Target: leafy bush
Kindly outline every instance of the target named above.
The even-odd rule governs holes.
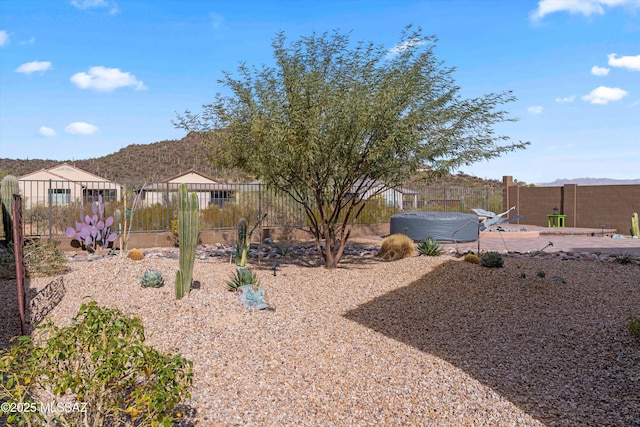
[[[429,237],[418,244],[417,249],[419,255],[433,256],[437,256],[441,253],[442,249],[436,240]]]
[[[57,396],[60,402],[67,402],[78,407],[80,411],[46,413],[53,418],[45,420],[45,425],[82,425],[91,426],[120,425],[171,426],[178,416],[176,405],[191,396],[188,391],[193,379],[192,363],[177,354],[165,355],[144,344],[144,329],[140,319],[127,317],[117,310],[99,307],[95,301],[81,306],[72,326],[59,328],[50,323],[40,327],[42,337],[37,342],[26,336],[20,337],[9,350],[0,350],[0,375],[6,380],[0,383],[0,401],[12,404],[34,404],[42,396]],[[43,420],[43,414],[22,411],[5,414],[10,425],[23,425],[39,418]]]
[[[503,267],[503,260],[501,255],[497,252],[491,251],[492,252],[487,252],[483,254],[480,258],[480,264],[485,267],[492,268],[499,268]]]
[[[464,261],[476,264],[480,264],[480,259],[477,255],[470,253],[469,253],[465,255],[464,260]]]
[[[383,259],[392,261],[401,259],[415,255],[415,245],[412,239],[403,234],[394,234],[383,239],[379,255]]]

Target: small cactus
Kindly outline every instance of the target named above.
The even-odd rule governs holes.
[[[132,249],[127,253],[127,257],[132,260],[137,261],[144,259],[144,253],[140,250],[136,249]]]
[[[12,210],[13,202],[13,195],[19,193],[19,184],[17,178],[12,175],[6,175],[2,180],[0,184],[0,194],[2,215],[6,242],[9,243],[13,242],[13,214]]]
[[[639,221],[638,214],[639,213],[634,213],[632,216],[631,220],[632,224],[631,231],[631,235],[634,237],[640,237]]]
[[[465,255],[464,260],[464,261],[480,265],[480,260],[478,256],[474,254],[470,253],[469,253]]]
[[[141,287],[149,287],[158,288],[164,285],[164,279],[159,271],[155,270],[147,270],[144,274],[141,280]]]
[[[502,256],[498,252],[493,251],[483,254],[480,258],[480,264],[485,267],[492,268],[499,268],[503,267],[504,262]]]

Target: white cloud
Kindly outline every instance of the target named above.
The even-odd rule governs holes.
[[[570,103],[574,101],[575,100],[575,96],[569,96],[565,97],[558,97],[554,100],[558,103]]]
[[[0,30],[0,46],[3,46],[9,44],[9,36],[6,30]]]
[[[628,95],[628,92],[619,88],[611,88],[603,86],[599,86],[599,87],[591,91],[589,94],[582,97],[583,100],[591,103],[592,104],[606,104],[610,102],[617,101]]]
[[[128,72],[123,72],[116,68],[108,68],[101,66],[95,66],[90,68],[88,73],[82,72],[73,75],[70,80],[78,87],[82,89],[92,89],[98,91],[112,91],[118,88],[131,86],[138,90],[146,89],[143,82],[136,79],[136,77]]]
[[[424,44],[424,41],[417,39],[411,39],[393,47],[388,51],[387,56],[388,58],[396,55],[401,53],[410,48]]]
[[[52,68],[52,63],[48,61],[32,61],[34,62],[25,63],[19,66],[15,71],[20,73],[29,74],[36,72],[43,72],[48,70]]]
[[[593,14],[602,15],[605,13],[605,7],[610,8],[621,6],[629,8],[636,8],[640,7],[640,1],[636,0],[539,0],[538,7],[530,16],[532,20],[541,20],[545,15],[558,12],[568,12],[574,14],[581,14],[585,16],[589,16]]]
[[[216,13],[210,13],[210,18],[212,23],[213,29],[219,29],[223,28],[225,24],[225,20],[224,16]]]
[[[632,70],[636,71],[640,71],[640,55],[632,56],[622,56],[618,58],[617,54],[613,53],[608,55],[608,63],[610,66],[626,68]]]
[[[105,8],[109,8],[109,14],[115,14],[119,12],[118,6],[116,2],[109,1],[103,0],[71,0],[71,4],[77,8],[80,9]]]
[[[541,106],[531,106],[533,107],[529,107],[527,110],[529,113],[537,115],[542,113],[543,109],[543,107]]]
[[[593,66],[591,70],[591,74],[597,76],[605,76],[609,74],[610,70],[610,69],[603,67]]]
[[[19,44],[24,45],[31,45],[35,44],[36,39],[34,38],[36,37],[31,37],[31,38],[25,41],[20,42]]]
[[[52,137],[56,135],[57,134],[55,130],[51,128],[43,126],[41,126],[38,132],[39,135],[46,137]]]
[[[91,134],[97,132],[99,128],[91,124],[84,122],[74,122],[65,127],[65,132],[72,134],[82,134],[86,135]]]

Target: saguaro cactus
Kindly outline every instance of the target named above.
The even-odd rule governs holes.
[[[640,237],[639,222],[639,220],[638,213],[634,213],[632,216],[631,220],[632,224],[631,231],[632,236],[636,237]]]
[[[0,184],[0,194],[2,209],[2,214],[5,238],[7,243],[13,242],[13,215],[12,211],[13,199],[13,195],[19,193],[19,186],[17,178],[12,175],[6,175],[2,180]]]
[[[189,291],[191,286],[193,269],[194,266],[198,232],[199,208],[197,194],[188,192],[185,185],[181,184],[179,188],[177,201],[178,207],[178,235],[180,240],[179,251],[179,269],[176,274],[175,290],[177,299],[183,298]]]

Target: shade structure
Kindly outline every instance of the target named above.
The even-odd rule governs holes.
[[[390,221],[390,234],[405,234],[412,239],[416,241],[421,241],[429,237],[439,242],[467,242],[476,241],[478,237],[478,232],[479,218],[474,214],[468,214],[456,212],[412,212],[400,214],[392,215]]]

